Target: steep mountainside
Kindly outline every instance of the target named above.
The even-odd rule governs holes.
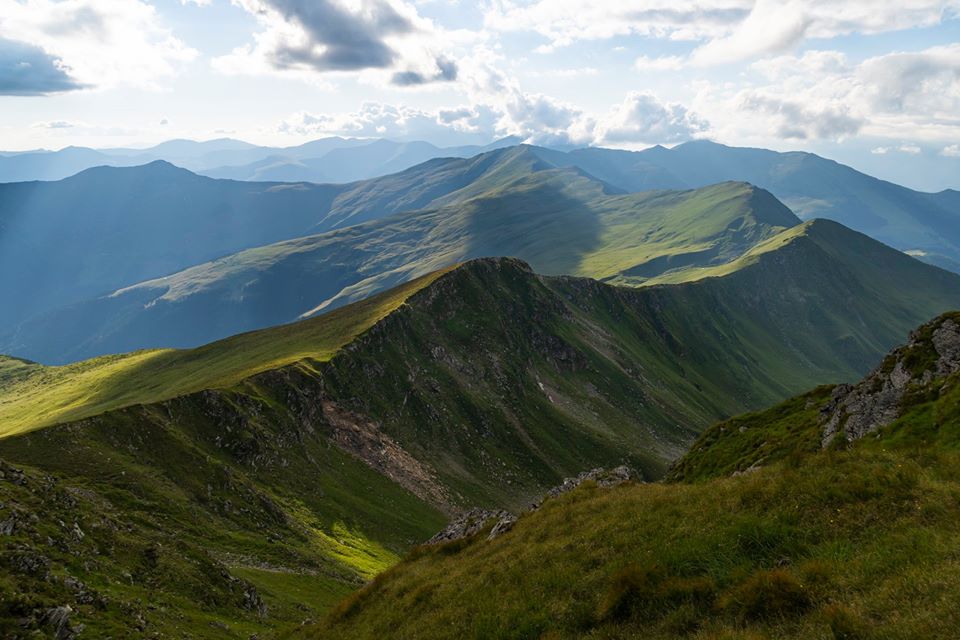
[[[862,237],[832,223],[813,223],[731,275],[675,286],[624,289],[581,278],[538,276],[513,258],[474,261],[314,319],[241,336],[190,351],[142,352],[57,368],[0,358],[0,472],[0,622],[4,635],[84,624],[92,636],[195,633],[206,638],[250,635],[315,618],[346,592],[396,562],[401,554],[439,529],[446,513],[469,506],[520,508],[563,478],[602,464],[627,464],[648,479],[657,478],[704,426],[719,418],[787,397],[817,381],[849,379],[870,366],[922,308],[916,280],[912,296],[880,300],[829,252],[831,235]],[[960,304],[960,290],[951,301],[928,300],[924,305]],[[936,271],[950,287],[953,275]],[[886,255],[911,260],[881,246]]]
[[[441,159],[380,179],[343,185],[260,183],[208,179],[163,162],[128,168],[97,167],[61,181],[0,184],[0,297],[10,303],[0,306],[0,332],[36,313],[109,293],[121,287],[168,274],[243,249],[315,233],[427,205],[466,186],[499,164],[503,153],[495,152],[469,160]]]
[[[159,346],[189,347],[242,331],[279,324],[330,309],[465,259],[502,254],[521,257],[542,273],[584,275],[631,285],[664,273],[681,274],[695,267],[727,263],[762,241],[800,221],[769,194],[735,182],[687,192],[610,193],[604,185],[573,170],[542,169],[534,155],[522,148],[436,169],[430,174],[446,188],[461,179],[465,187],[435,200],[444,206],[390,217],[362,225],[249,250],[33,319],[0,339],[3,351],[47,363],[65,362],[107,353]],[[354,203],[351,192],[340,195],[337,209],[364,210],[363,199],[381,194],[368,186]],[[404,191],[392,182],[406,179],[406,173],[381,180],[380,185],[392,193]],[[431,199],[436,193],[427,181],[417,185]]]
[[[810,364],[778,340],[776,328],[763,334],[707,291],[617,289],[588,280],[539,278],[513,259],[474,262],[316,319],[236,338],[190,352],[158,352],[94,361],[59,370],[12,359],[0,359],[0,406],[5,434],[68,419],[75,421],[0,439],[0,504],[0,586],[3,634],[46,628],[72,611],[71,625],[85,624],[92,636],[192,632],[205,637],[232,637],[297,623],[326,609],[333,600],[394,562],[401,552],[440,529],[443,513],[462,506],[503,504],[518,507],[564,476],[615,459],[654,477],[710,419],[782,396],[814,379],[852,366],[840,359]],[[684,319],[697,308],[723,314],[711,325],[692,325]],[[794,377],[767,384],[782,367]],[[726,349],[742,350],[742,360],[723,359]]]
[[[949,190],[932,194],[919,192],[863,174],[849,167],[813,154],[801,152],[780,153],[762,149],[728,147],[704,140],[679,145],[672,149],[656,147],[640,152],[631,152],[602,149],[582,149],[566,153],[537,149],[539,155],[555,166],[576,166],[609,183],[628,190],[693,188],[729,180],[745,181],[770,191],[804,219],[819,218],[832,219],[901,250],[912,251],[925,260],[956,271],[960,256],[960,205],[956,192]]]
[[[822,387],[772,409],[721,423],[706,432],[674,469],[672,483],[624,484],[608,489],[588,485],[547,502],[521,517],[510,529],[488,540],[489,526],[470,538],[415,550],[407,559],[340,603],[324,622],[293,636],[312,638],[475,638],[576,637],[713,638],[953,638],[959,621],[960,569],[956,561],[960,547],[955,531],[960,509],[957,467],[960,457],[960,313],[953,312],[923,327],[857,386]]]

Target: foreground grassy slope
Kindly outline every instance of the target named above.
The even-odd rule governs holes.
[[[750,639],[769,638],[952,638],[960,621],[960,564],[956,522],[960,514],[960,377],[937,364],[938,349],[959,364],[954,346],[933,343],[930,330],[902,360],[915,377],[898,406],[898,417],[867,438],[821,449],[822,410],[830,401],[832,390],[824,387],[765,412],[739,418],[712,427],[675,469],[682,482],[624,485],[607,491],[590,486],[546,503],[541,509],[521,517],[512,530],[491,541],[478,538],[415,551],[407,559],[340,603],[323,624],[291,637],[342,638],[519,638],[538,637]]]
[[[238,395],[210,394],[161,406],[128,409],[96,420],[3,440],[0,456],[17,464],[0,463],[0,516],[5,534],[0,540],[0,637],[25,638],[34,630],[53,633],[48,612],[68,604],[73,609],[72,624],[85,624],[88,637],[174,637],[235,638],[296,625],[327,610],[333,602],[397,561],[407,548],[435,532],[446,520],[442,513],[332,442],[327,430],[304,428],[283,412],[260,405],[257,415],[231,413],[232,403],[245,400]]]
[[[204,389],[230,386],[261,371],[278,368],[306,358],[327,361],[336,351],[396,309],[411,295],[435,281],[446,270],[440,270],[382,294],[310,321],[240,335],[190,350],[151,350],[97,358],[65,366],[51,367],[0,356],[0,437],[60,422],[75,420],[129,404],[153,402]]]

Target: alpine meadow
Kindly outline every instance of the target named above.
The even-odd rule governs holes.
[[[0,576],[0,639],[384,640],[779,640],[954,640],[960,628],[960,100],[960,4],[955,0],[876,1],[648,0],[602,3],[577,0],[0,0]]]

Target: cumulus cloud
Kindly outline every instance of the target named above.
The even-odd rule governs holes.
[[[631,92],[609,115],[598,123],[595,140],[599,144],[645,144],[674,143],[688,140],[708,130],[710,124],[680,104],[665,104],[649,93]]]
[[[279,132],[300,137],[322,137],[336,135],[365,138],[418,139],[455,143],[459,140],[457,134],[479,134],[483,137],[494,134],[495,128],[480,110],[471,106],[433,112],[397,105],[367,102],[358,111],[341,113],[319,113],[299,112],[291,115],[281,121],[277,128]]]
[[[921,110],[955,111],[960,104],[960,42],[951,45],[934,47],[918,52],[896,52],[868,59],[859,67],[858,74],[868,91],[868,95],[874,107],[887,112],[899,112]]]
[[[619,2],[597,2],[593,0],[536,0],[529,2],[494,0],[486,13],[485,26],[499,31],[528,31],[538,33],[548,41],[539,49],[544,52],[582,40],[595,40],[627,35],[701,42],[689,61],[699,65],[718,64],[784,51],[806,39],[828,38],[855,33],[870,34],[936,24],[960,12],[960,0],[848,0],[842,3],[833,0],[626,0]]]
[[[53,130],[60,129],[70,129],[77,126],[75,123],[67,121],[59,120],[57,121],[52,121],[38,122],[31,125],[33,128],[42,129],[49,129]]]
[[[960,112],[960,43],[912,52],[893,52],[854,63],[838,51],[808,51],[799,56],[783,55],[755,62],[748,68],[752,73],[742,75],[742,83],[733,90],[727,85],[704,83],[709,87],[702,92],[694,106],[706,113],[723,113],[732,135],[744,135],[751,131],[765,131],[774,136],[786,139],[842,139],[856,133],[891,139],[911,139],[942,142],[960,139],[960,122],[955,115]]]
[[[366,103],[358,112],[335,114],[296,113],[283,120],[277,128],[284,133],[305,137],[337,135],[407,139],[454,140],[457,134],[474,136],[478,141],[488,141],[510,135],[534,144],[562,146],[600,145],[627,146],[680,142],[695,137],[708,129],[708,123],[679,104],[665,104],[649,93],[633,92],[604,115],[597,117],[571,105],[541,94],[518,91],[509,92],[495,104],[479,104],[429,111],[378,103]]]
[[[514,2],[507,0],[492,1],[485,16],[485,26],[500,31],[532,31],[540,34],[549,42],[539,50],[546,51],[582,40],[597,40],[632,34],[650,37],[662,37],[677,40],[696,40],[728,32],[738,22],[749,14],[749,2],[745,0],[704,0],[696,2],[684,0],[654,0],[614,2],[597,2],[593,0],[539,0],[527,3]]]
[[[406,71],[396,72],[393,76],[391,82],[398,86],[417,86],[439,81],[453,81],[457,79],[458,75],[458,65],[454,61],[443,58],[437,58],[436,63],[437,69],[435,73],[427,74],[417,71]]]
[[[898,146],[879,146],[871,149],[871,154],[878,155],[886,155],[890,153],[899,152],[911,155],[918,155],[923,151],[918,145],[911,143],[905,143]]]
[[[942,156],[956,158],[960,158],[960,144],[952,144],[954,145],[949,145],[943,148],[940,153]]]
[[[830,105],[819,106],[804,104],[798,101],[769,95],[758,91],[744,91],[740,97],[739,107],[749,111],[765,113],[776,117],[778,122],[776,134],[784,139],[805,139],[809,138],[828,139],[841,139],[858,132],[863,124],[862,119],[851,115],[846,107]]]
[[[38,73],[44,73],[48,82],[60,82],[58,90],[74,89],[81,86],[106,87],[125,85],[156,88],[161,80],[175,75],[179,64],[192,60],[198,53],[174,36],[162,23],[154,7],[140,0],[0,0],[0,38],[25,43],[46,55],[46,64],[41,58],[36,60]]]
[[[80,89],[83,85],[71,77],[65,64],[59,59],[47,53],[39,47],[25,43],[6,39],[0,37],[0,95],[36,96]]]
[[[257,18],[263,29],[254,35],[255,41],[213,61],[216,68],[229,73],[285,73],[295,76],[308,77],[312,74],[374,70],[384,71],[387,81],[399,86],[414,86],[457,80],[459,66],[445,53],[439,30],[429,21],[421,17],[412,4],[394,0],[234,0]]]
[[[675,71],[683,68],[687,61],[681,56],[671,56],[655,57],[641,56],[636,59],[634,64],[637,69],[641,71]]]

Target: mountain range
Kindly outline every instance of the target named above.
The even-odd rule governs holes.
[[[38,602],[76,601],[91,632],[103,634],[151,630],[166,634],[215,620],[253,633],[297,621],[301,611],[318,613],[440,527],[445,515],[472,505],[520,507],[566,475],[610,461],[627,464],[652,481],[713,420],[766,405],[825,379],[853,379],[905,330],[913,318],[960,304],[958,277],[929,267],[832,222],[803,224],[788,242],[776,238],[729,275],[684,284],[642,288],[617,287],[582,278],[538,276],[516,259],[482,259],[436,273],[316,318],[243,335],[189,351],[141,351],[52,368],[12,358],[0,359],[0,458],[13,485],[0,483],[5,503],[17,504],[8,521],[17,541],[5,601],[35,612]],[[860,282],[836,260],[859,242],[860,274],[881,270],[875,281]],[[900,281],[915,287],[882,299],[870,288]],[[929,301],[920,308],[915,284],[929,278]],[[136,601],[149,588],[153,609]]]
[[[135,166],[162,160],[210,177],[253,181],[314,182],[351,182],[396,172],[437,157],[467,157],[520,142],[516,139],[508,137],[489,144],[442,147],[423,141],[397,142],[393,140],[329,137],[290,147],[265,147],[227,138],[200,142],[188,140],[172,140],[144,149],[120,148],[99,150],[82,147],[67,147],[58,151],[0,152],[0,182],[46,181],[63,179],[84,170],[100,166]]]
[[[344,185],[260,183],[207,179],[160,162],[141,167],[92,169],[60,182],[0,185],[0,268],[0,293],[25,303],[8,306],[0,317],[0,351],[52,363],[147,347],[191,347],[239,332],[290,321],[355,300],[464,259],[505,254],[524,258],[542,273],[585,275],[632,286],[676,282],[709,274],[697,269],[733,263],[759,242],[802,221],[763,189],[733,184],[667,192],[633,191],[653,184],[676,185],[680,180],[640,159],[655,155],[673,173],[684,169],[693,183],[742,174],[795,192],[825,184],[817,179],[832,172],[848,192],[825,215],[875,229],[874,237],[896,234],[901,248],[918,246],[910,238],[937,236],[912,254],[949,266],[942,252],[958,231],[950,191],[933,198],[864,176],[847,176],[852,170],[805,153],[794,156],[692,143],[669,150],[657,148],[637,153],[593,149],[563,153],[530,146],[508,147],[469,158],[438,158],[392,175]],[[729,156],[752,158],[757,152],[767,160],[722,161]],[[864,222],[866,204],[881,227]],[[793,169],[771,163],[782,155]],[[682,160],[695,152],[706,161]]]
[[[0,296],[0,425],[0,637],[623,637],[877,637],[949,637],[953,614],[935,616],[953,594],[956,440],[960,332],[960,275],[946,269],[956,228],[955,192],[921,195],[814,156],[691,143],[639,152],[509,145],[463,157],[434,157],[387,175],[341,184],[247,181],[203,176],[160,159],[140,166],[90,168],[59,181],[0,184]],[[373,162],[348,159],[369,142],[319,141],[303,154],[334,154],[343,171],[396,169],[426,148],[415,146]],[[263,149],[230,141],[172,141],[154,152],[217,161],[242,152],[256,164]],[[890,614],[902,599],[916,615]]]

